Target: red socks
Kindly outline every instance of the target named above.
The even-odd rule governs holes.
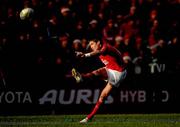
[[[95,106],[91,113],[86,117],[89,119],[90,119],[95,115],[99,108],[102,103],[103,102],[98,101]]]

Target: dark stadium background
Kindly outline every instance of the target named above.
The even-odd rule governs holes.
[[[104,65],[96,57],[82,60],[76,58],[74,52],[79,51],[87,52],[86,48],[88,41],[93,38],[105,38],[112,45],[122,52],[123,57],[127,64],[128,74],[126,79],[120,87],[112,92],[113,103],[103,105],[99,112],[100,113],[175,113],[179,112],[179,93],[180,69],[179,16],[180,12],[179,8],[180,4],[178,0],[45,0],[1,0],[0,3],[0,108],[0,114],[6,115],[33,114],[74,114],[87,113],[93,107],[94,102],[88,104],[83,100],[77,103],[77,93],[81,90],[85,92],[79,95],[91,93],[93,96],[87,99],[92,101],[96,90],[102,90],[104,83],[103,81],[95,80],[81,84],[76,84],[74,80],[64,77],[71,72],[72,66],[84,73],[95,69]],[[19,15],[20,11],[26,7],[30,7],[34,9],[34,13],[31,20],[20,20]],[[55,102],[51,99],[40,105],[40,100],[49,92],[47,97],[51,98],[55,95]],[[62,98],[67,101],[72,94],[73,103],[65,104],[60,103],[59,98]],[[128,96],[123,100],[122,95],[126,94]],[[134,101],[131,95],[134,93]],[[70,93],[74,90],[75,94]]]

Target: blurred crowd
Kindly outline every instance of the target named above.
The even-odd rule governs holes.
[[[95,38],[99,39],[104,38],[112,45],[121,51],[123,55],[123,59],[130,68],[134,68],[130,71],[137,74],[142,72],[142,68],[150,68],[150,73],[155,72],[155,66],[158,72],[165,71],[163,70],[176,71],[179,67],[180,63],[179,50],[180,50],[179,43],[179,30],[180,0],[0,0],[0,67],[2,71],[5,67],[12,68],[23,68],[24,65],[27,69],[35,65],[44,65],[61,66],[61,68],[66,69],[67,65],[74,65],[75,60],[73,55],[74,51],[78,51],[87,52],[86,47],[90,39]],[[30,7],[34,9],[33,19],[28,20],[20,20],[19,15],[20,11],[26,7]],[[1,75],[2,78],[3,73]]]

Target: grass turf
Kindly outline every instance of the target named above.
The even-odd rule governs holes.
[[[82,127],[86,126],[95,127],[108,127],[112,126],[119,127],[180,127],[180,114],[105,114],[103,115],[96,115],[93,120],[86,124],[81,124],[78,122],[86,116],[82,115],[57,115],[37,116],[0,116],[0,127],[6,127],[10,126],[17,127]]]

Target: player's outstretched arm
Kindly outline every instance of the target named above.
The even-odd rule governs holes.
[[[75,51],[76,58],[77,57],[83,57],[84,55],[84,53],[83,52]]]
[[[99,55],[101,53],[98,49],[98,51],[94,51],[87,53],[79,52],[75,52],[76,56],[76,57],[81,58],[89,57],[97,55]]]
[[[99,55],[101,54],[101,51],[99,50],[95,50],[97,51],[94,51],[87,53],[84,54],[85,57],[89,57]]]

